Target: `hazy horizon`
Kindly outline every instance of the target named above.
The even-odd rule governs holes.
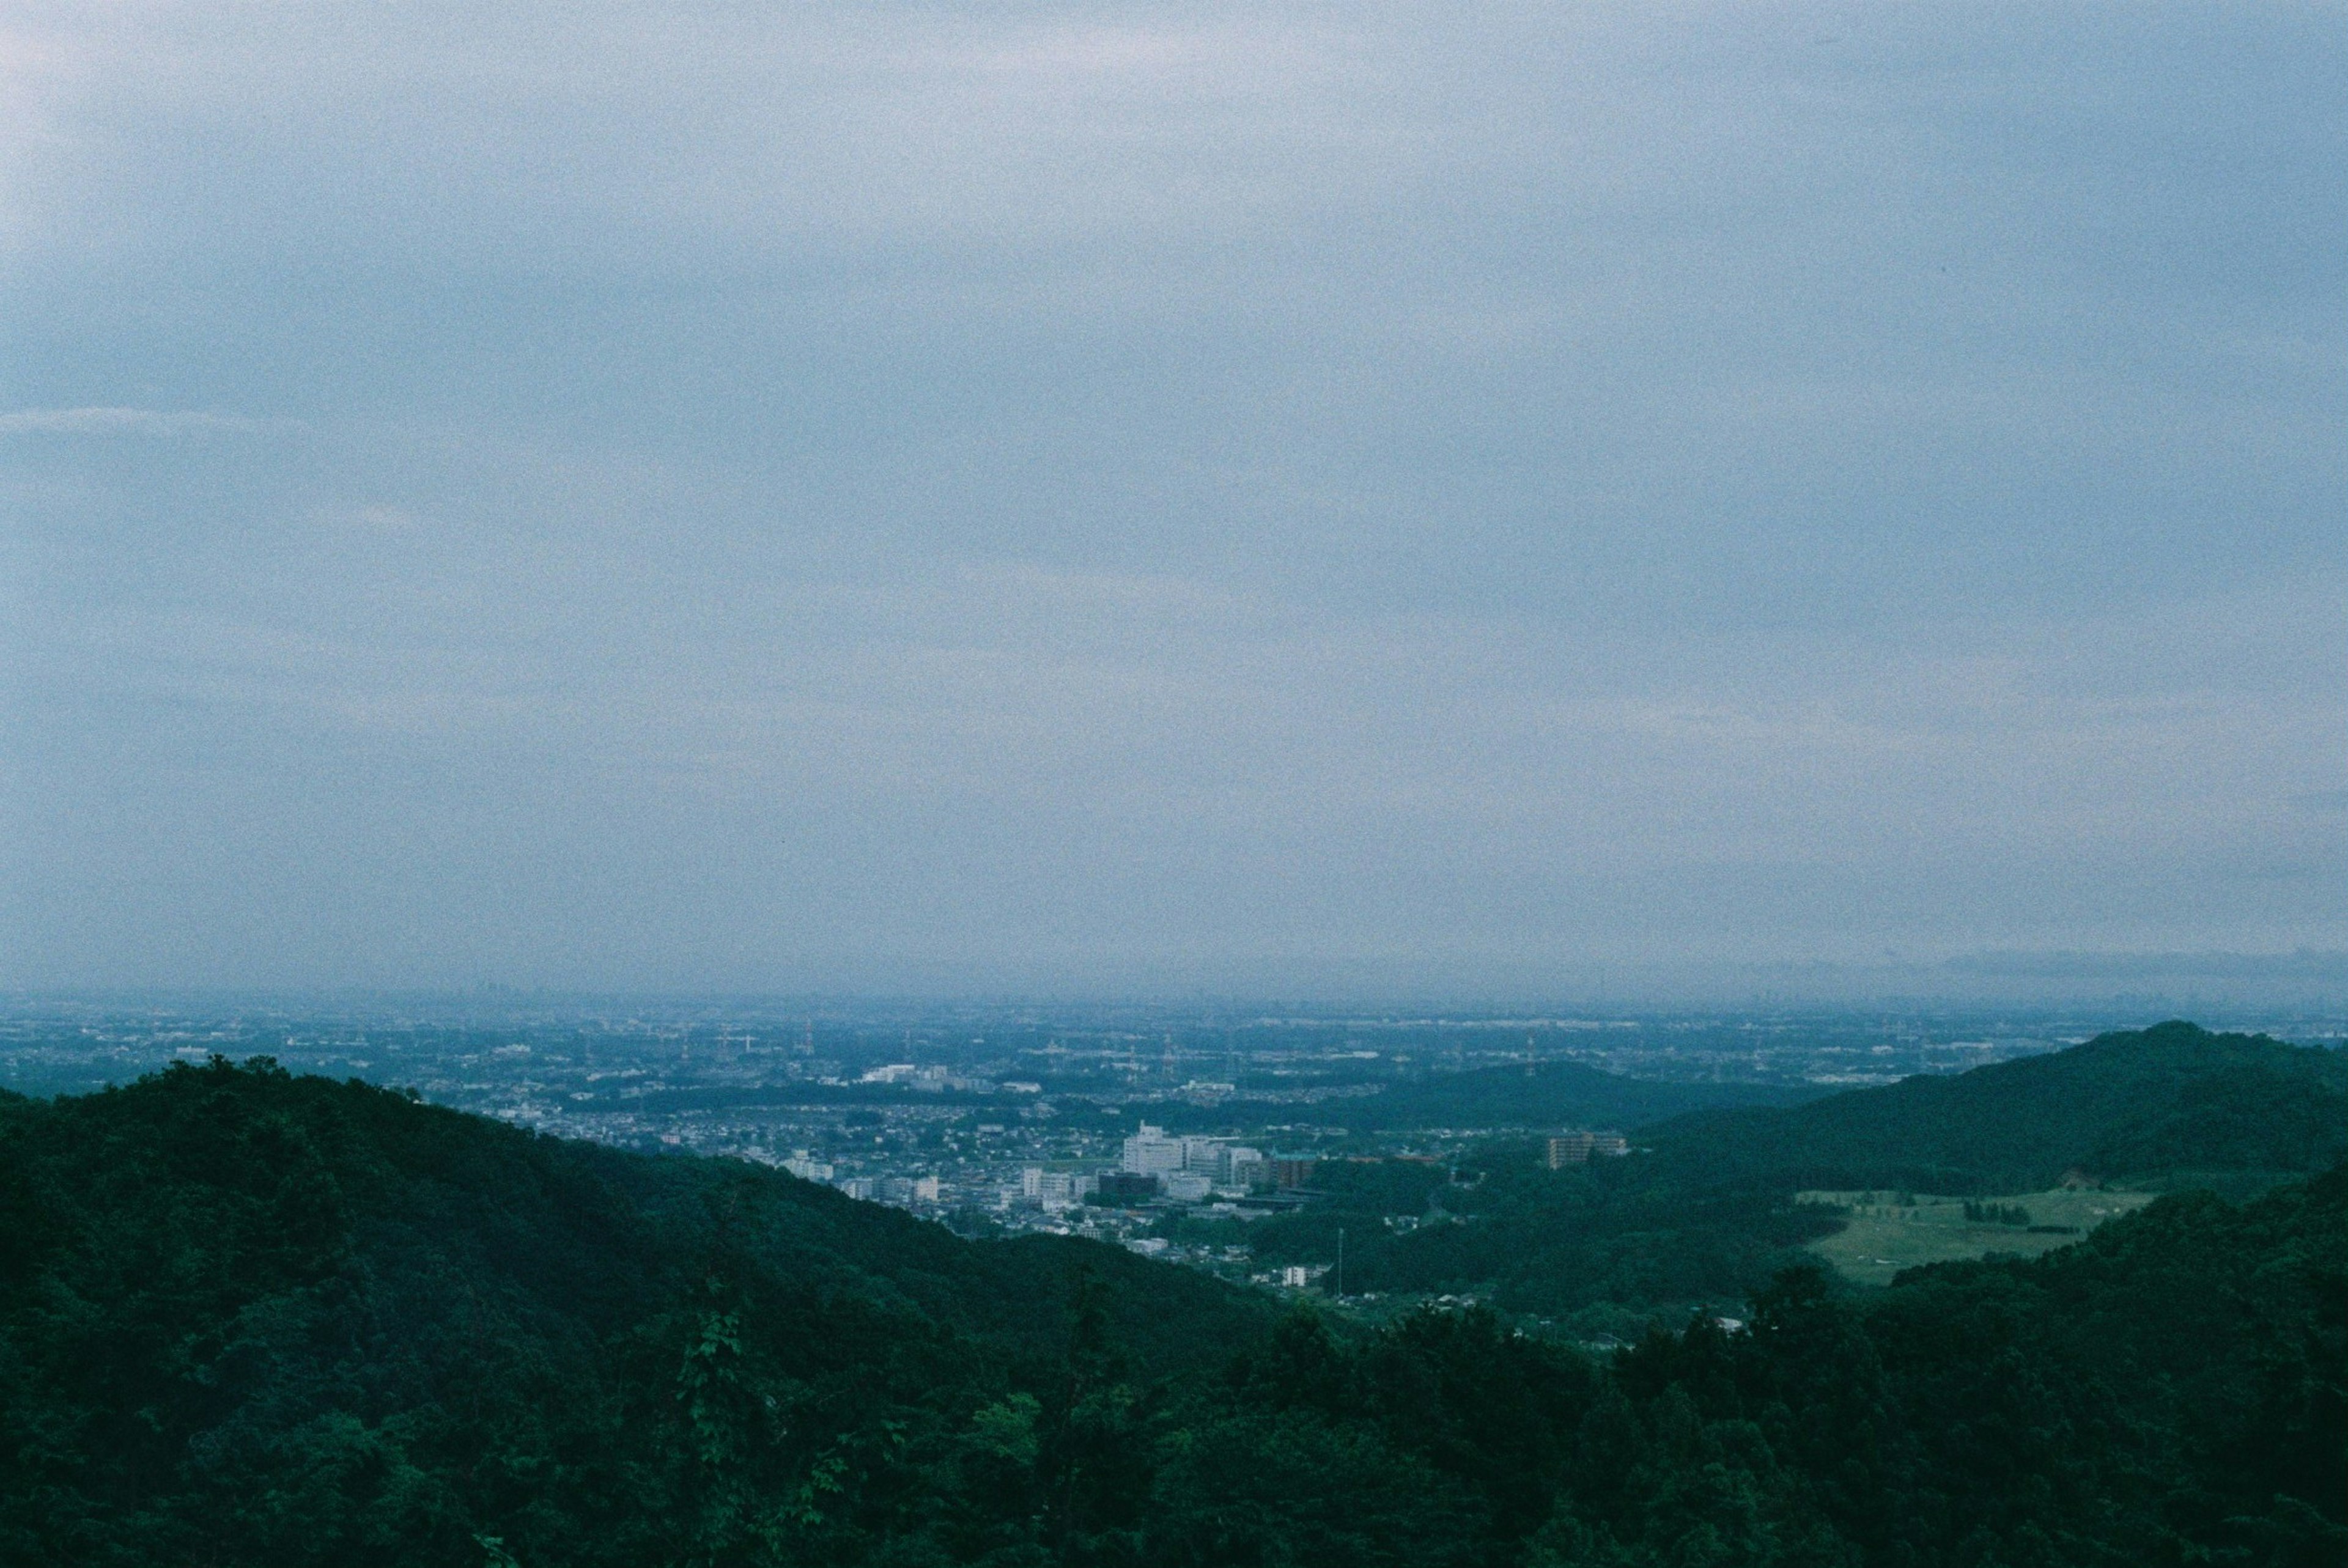
[[[582,6],[218,8],[26,4],[0,24],[0,989],[52,993],[157,988],[1499,998],[1730,994],[1762,977],[1853,998],[1939,978],[1952,997],[2348,997],[2348,403],[2344,36],[2325,6],[1762,6],[1033,5],[758,10]]]
[[[2269,1028],[2283,1019],[2321,1020],[2348,1012],[2348,953],[2303,951],[2294,954],[1974,954],[1931,964],[1803,964],[1590,968],[1557,965],[1516,982],[1471,987],[1432,968],[1422,982],[1328,973],[1252,989],[1122,983],[1102,975],[1044,977],[1023,988],[938,972],[894,987],[848,984],[839,968],[808,973],[800,984],[750,989],[518,985],[489,977],[447,986],[327,984],[271,988],[233,984],[36,987],[0,990],[0,1010],[148,1009],[220,1017],[244,1011],[551,1009],[561,1014],[635,1009],[743,1018],[809,1009],[935,1016],[971,1012],[1230,1014],[1294,1012],[1299,1016],[1473,1018],[1859,1016],[1870,1013],[2088,1020],[2099,1027],[2139,1027],[2178,1017],[2215,1029]]]

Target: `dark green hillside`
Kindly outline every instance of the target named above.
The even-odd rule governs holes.
[[[1349,1289],[1409,1292],[1489,1291],[1506,1307],[1545,1314],[1740,1298],[1842,1223],[1837,1212],[1796,1204],[1794,1194],[1807,1187],[1903,1187],[1946,1194],[2043,1190],[2072,1169],[2133,1182],[2257,1189],[2287,1175],[2322,1168],[2348,1153],[2348,1057],[2174,1023],[2146,1031],[2109,1035],[2064,1052],[1844,1093],[1797,1107],[1695,1113],[1643,1131],[1644,1153],[1552,1173],[1530,1143],[1493,1143],[1463,1165],[1464,1184],[1419,1170],[1427,1190],[1397,1196],[1337,1165],[1323,1180],[1332,1196],[1317,1209],[1255,1227],[1256,1240],[1282,1248],[1282,1261],[1332,1262],[1342,1227],[1346,1229]]]
[[[2059,1543],[2065,1532],[2043,1514],[2070,1508],[2078,1532],[2127,1562],[2199,1561],[2184,1542],[2230,1543],[2245,1563],[2311,1564],[2348,1563],[2348,1168],[2336,1168],[2309,1183],[2280,1188],[2239,1209],[2204,1192],[2175,1194],[2037,1261],[1939,1265],[1908,1273],[1865,1316],[1870,1341],[1899,1385],[1902,1414],[1931,1473],[1945,1477],[1949,1526],[2022,1534],[2038,1512],[2037,1530]],[[2057,1560],[2087,1560],[2074,1547]]]
[[[1702,1319],[1600,1364],[1510,1331],[1489,1313],[1419,1314],[1364,1345],[1337,1345],[1307,1320],[1290,1323],[1233,1378],[1237,1399],[1202,1399],[1168,1418],[1184,1461],[1159,1471],[1143,1562],[1292,1563],[1231,1530],[1200,1551],[1201,1521],[1254,1522],[1275,1546],[1325,1517],[1324,1495],[1352,1505],[1383,1472],[1423,1498],[1408,1562],[1550,1568],[1990,1568],[1994,1565],[2242,1563],[2266,1568],[2332,1568],[2348,1558],[2348,1171],[2235,1208],[2203,1194],[2168,1198],[2056,1255],[1919,1270],[1873,1299],[1839,1298],[1815,1270],[1788,1271],[1759,1294],[1744,1333]],[[1370,1503],[1357,1534],[1331,1543],[1375,1563],[1392,1519]],[[1222,1464],[1201,1486],[1201,1453]],[[1335,1549],[1302,1561],[1344,1563]]]
[[[1873,1300],[1840,1299],[1815,1269],[1784,1273],[1752,1303],[1750,1331],[1730,1334],[1702,1319],[1679,1335],[1655,1333],[1592,1378],[1570,1359],[1543,1355],[1478,1314],[1412,1321],[1359,1351],[1297,1354],[1260,1383],[1278,1400],[1374,1430],[1471,1488],[1492,1526],[1540,1518],[1517,1562],[1528,1568],[1662,1568],[1665,1564],[1941,1565],[2226,1563],[2308,1568],[2348,1562],[2348,1171],[2337,1170],[2238,1209],[2203,1193],[2169,1197],[2044,1259],[1941,1266],[1910,1274]]]
[[[259,1568],[1984,1568],[1991,1564],[2221,1563],[2311,1568],[2348,1560],[2340,1475],[2348,1460],[2348,1170],[2234,1207],[2204,1194],[2169,1197],[2048,1258],[1920,1269],[1869,1299],[1839,1298],[1814,1269],[1781,1274],[1732,1335],[1706,1317],[1604,1361],[1512,1328],[1489,1312],[1416,1313],[1380,1334],[1335,1335],[1308,1311],[1273,1324],[1210,1282],[1091,1248],[1100,1277],[1067,1291],[1069,1250],[972,1243],[769,1173],[713,1162],[645,1159],[548,1140],[366,1088],[219,1063],[76,1101],[0,1101],[0,1563]]]
[[[1069,1296],[1080,1259],[1097,1276],[1107,1332],[1155,1373],[1221,1360],[1265,1320],[1261,1303],[1204,1276],[1081,1242],[963,1243],[938,1227],[778,1173],[730,1163],[649,1158],[548,1139],[364,1086],[215,1062],[86,1098],[0,1103],[0,1562],[198,1562],[222,1541],[230,1562],[476,1561],[475,1531],[521,1532],[584,1561],[658,1562],[689,1542],[711,1481],[678,1458],[719,1440],[757,1456],[743,1474],[788,1492],[893,1432],[1051,1373],[1066,1352]]]
[[[1663,1482],[1678,1467],[1652,1460],[1643,1487],[1733,1528],[1774,1531],[1780,1548],[1741,1560],[1934,1563],[2237,1563],[2312,1567],[2348,1561],[2348,1171],[2337,1170],[2238,1210],[2203,1193],[2169,1197],[2042,1260],[1939,1266],[1912,1273],[1866,1306],[1838,1305],[1816,1275],[1788,1274],[1756,1300],[1753,1332],[1731,1337],[1700,1332],[1645,1344],[1617,1367],[1653,1445],[1726,1460],[1730,1486]],[[1615,1498],[1586,1483],[1567,1534],[1577,1542],[1627,1532],[1605,1514]],[[1813,1509],[1842,1545],[1838,1553],[1784,1548],[1820,1538],[1803,1519]],[[1600,1553],[1563,1561],[1654,1561]]]
[[[2348,1055],[2171,1022],[2141,1031],[2107,1034],[2068,1050],[1986,1066],[1952,1077],[1917,1077],[1788,1109],[1698,1112],[1648,1130],[1643,1140],[1681,1179],[1719,1184],[1834,1187],[1895,1185],[1947,1193],[2030,1191],[2050,1185],[2075,1169],[2102,1179],[2155,1180],[2176,1173],[2272,1176],[2322,1169],[2348,1153]]]
[[[1448,1074],[1389,1087],[1380,1096],[1317,1107],[1314,1118],[1362,1128],[1535,1128],[1568,1125],[1633,1129],[1700,1109],[1788,1105],[1815,1096],[1816,1091],[1792,1087],[1729,1082],[1669,1081],[1634,1079],[1571,1061],[1552,1061]]]
[[[1415,1225],[1390,1224],[1392,1195],[1365,1187],[1344,1167],[1328,1167],[1320,1180],[1331,1192],[1323,1204],[1292,1216],[1258,1222],[1251,1231],[1260,1248],[1281,1248],[1280,1261],[1333,1262],[1339,1225],[1346,1231],[1347,1288],[1353,1292],[1485,1292],[1507,1309],[1554,1316],[1602,1306],[1646,1309],[1700,1301],[1735,1302],[1801,1257],[1803,1245],[1841,1225],[1839,1212],[1796,1204],[1787,1192],[1688,1187],[1646,1158],[1602,1161],[1587,1169],[1550,1172],[1542,1166],[1538,1144],[1519,1141],[1490,1143],[1460,1165],[1458,1182],[1437,1181],[1407,1214]]]

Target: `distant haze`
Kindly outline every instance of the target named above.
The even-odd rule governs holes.
[[[28,2],[0,25],[0,986],[469,986],[1585,995],[1633,976],[1943,975],[1954,989],[2193,983],[2340,990],[2348,934],[2347,29],[2329,5],[211,5]]]

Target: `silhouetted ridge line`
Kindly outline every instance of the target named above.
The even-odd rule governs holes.
[[[1647,1130],[1643,1139],[1682,1178],[1742,1184],[1763,1181],[1821,1187],[1900,1185],[1937,1192],[2015,1192],[2044,1188],[2075,1173],[2099,1179],[2160,1182],[2191,1174],[2254,1178],[2320,1170],[2348,1153],[2348,1059],[2337,1051],[2291,1046],[2263,1036],[2212,1033],[2191,1023],[2173,1020],[2144,1030],[2109,1033],[2068,1050],[1840,1093],[1793,1108],[1695,1112]]]

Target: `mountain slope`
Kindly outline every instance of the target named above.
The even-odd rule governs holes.
[[[1947,1194],[2041,1191],[2072,1170],[2140,1184],[2260,1189],[2284,1175],[2324,1168],[2348,1153],[2348,1056],[2171,1023],[2146,1031],[2113,1034],[2059,1053],[1843,1093],[1797,1107],[1698,1112],[1641,1131],[1642,1153],[1560,1173],[1545,1170],[1530,1144],[1493,1144],[1463,1163],[1474,1184],[1442,1188],[1437,1220],[1388,1225],[1394,1207],[1327,1208],[1258,1228],[1260,1237],[1286,1241],[1296,1261],[1334,1262],[1338,1225],[1348,1227],[1348,1279],[1356,1290],[1490,1292],[1502,1307],[1541,1313],[1740,1299],[1842,1223],[1838,1212],[1793,1202],[1801,1188],[1903,1187]]]
[[[77,1100],[0,1102],[0,1561],[480,1562],[469,1538],[488,1521],[523,1519],[572,1561],[668,1561],[736,1493],[788,1499],[891,1433],[1052,1376],[1068,1352],[1071,1291],[1082,1266],[1097,1317],[1151,1373],[1220,1361],[1269,1319],[1262,1302],[1201,1276],[1086,1243],[963,1243],[939,1227],[774,1173],[728,1162],[651,1158],[539,1136],[367,1087],[215,1061]]]
[[[1570,1126],[1638,1128],[1699,1109],[1782,1106],[1815,1097],[1815,1091],[1795,1087],[1730,1082],[1656,1081],[1632,1078],[1572,1061],[1552,1061],[1449,1074],[1390,1088],[1375,1098],[1331,1104],[1324,1113],[1347,1125],[1388,1129]]]
[[[2255,1177],[2318,1170],[2348,1154],[2348,1055],[2282,1044],[2264,1036],[2212,1033],[2189,1023],[2170,1022],[2140,1031],[2110,1033],[2067,1050],[1985,1066],[1952,1077],[1917,1077],[1789,1108],[1695,1112],[1646,1131],[1658,1163],[1687,1180],[1829,1187],[1898,1185],[1942,1192],[2013,1192],[2044,1188],[2075,1169],[2103,1179],[2151,1180],[2221,1173]]]
[[[0,1563],[125,1565],[846,1568],[1643,1568],[1684,1563],[1971,1568],[1986,1563],[2338,1563],[2348,1542],[2342,1501],[2348,1171],[2279,1189],[2240,1209],[2200,1193],[2168,1197],[2049,1258],[1919,1269],[1874,1299],[1839,1298],[1813,1268],[1778,1277],[1734,1336],[1707,1316],[1602,1362],[1481,1312],[1419,1312],[1375,1334],[1336,1336],[1307,1310],[1259,1335],[1253,1305],[1203,1280],[1098,1250],[972,1244],[770,1173],[718,1162],[646,1159],[545,1139],[365,1088],[220,1063],[60,1103],[0,1099]],[[1060,1266],[1088,1250],[1106,1266],[1064,1307]],[[1138,1380],[1208,1359],[1222,1375]],[[1605,1177],[1555,1173],[1562,1190]]]

